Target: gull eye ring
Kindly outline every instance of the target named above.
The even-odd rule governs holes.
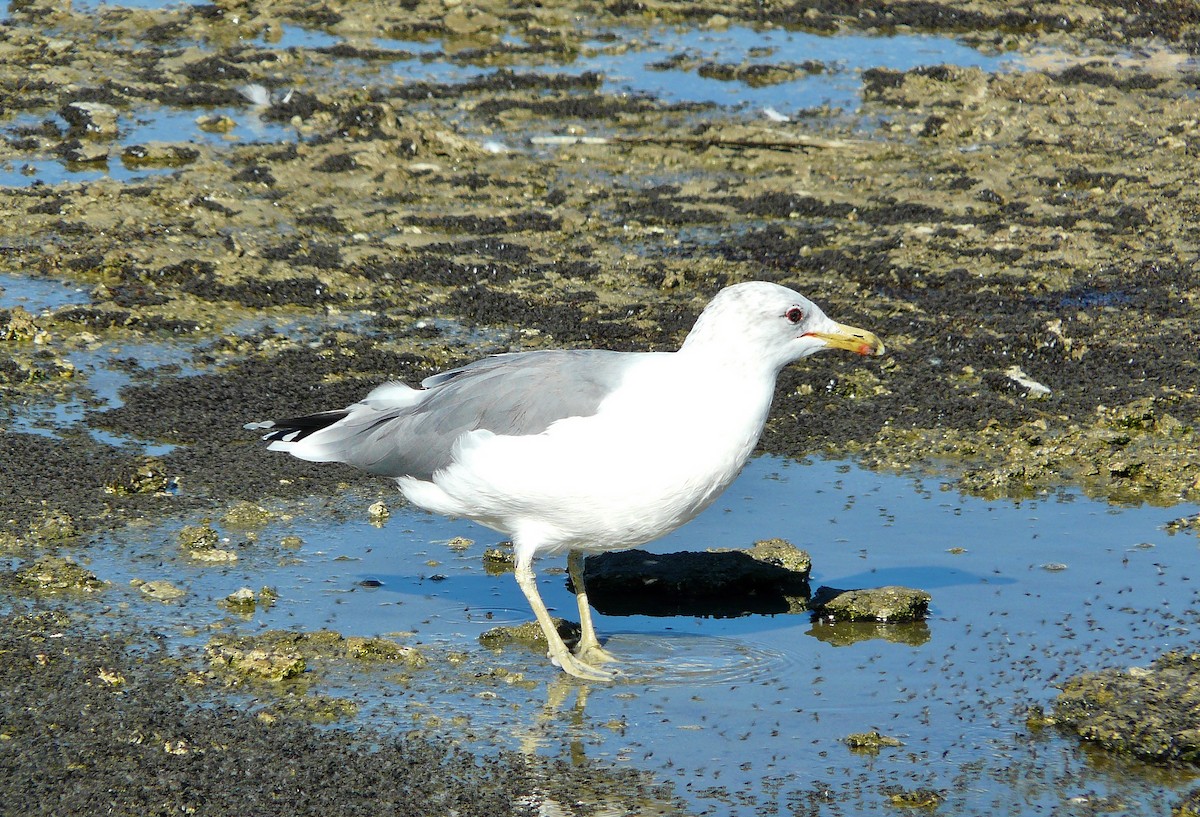
[[[798,324],[804,317],[803,311],[798,307],[792,307],[785,312],[785,316],[792,324]]]

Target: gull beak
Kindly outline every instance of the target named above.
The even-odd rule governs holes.
[[[809,332],[807,336],[814,337],[824,340],[829,347],[844,349],[863,356],[874,355],[882,355],[885,351],[885,347],[876,335],[871,332],[851,326],[833,322],[833,326],[830,330]]]

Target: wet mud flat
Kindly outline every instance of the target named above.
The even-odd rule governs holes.
[[[515,754],[482,758],[416,735],[400,736],[325,729],[303,720],[250,712],[189,679],[162,639],[146,632],[101,633],[59,612],[27,610],[0,618],[0,707],[6,713],[0,750],[5,814],[177,814],[183,812],[232,814],[266,808],[297,814],[434,814],[492,815],[530,813],[575,801],[582,793],[598,802],[617,796],[622,802],[663,801],[664,793],[626,771],[608,779],[573,767]]]
[[[281,3],[227,13],[214,6],[70,14],[24,3],[15,9],[7,32],[7,110],[22,111],[3,145],[11,168],[30,167],[35,183],[3,189],[0,206],[10,227],[0,262],[7,271],[76,280],[88,296],[39,316],[6,314],[6,387],[14,407],[88,389],[65,359],[68,349],[170,336],[196,344],[201,376],[171,379],[133,367],[119,408],[89,412],[86,423],[130,439],[181,444],[166,459],[199,491],[230,495],[279,489],[256,479],[241,421],[347,403],[381,379],[417,377],[483,353],[543,345],[671,349],[718,286],[747,278],[777,279],[810,294],[832,313],[886,336],[892,354],[877,364],[823,358],[785,373],[764,447],[779,454],[852,453],[879,467],[908,468],[944,460],[970,492],[1018,496],[1067,481],[1118,499],[1170,502],[1192,495],[1197,478],[1195,325],[1196,192],[1190,172],[1197,136],[1197,70],[1186,58],[1195,23],[1183,7],[1163,6],[1158,17],[1064,9],[1061,18],[950,15],[965,24],[996,26],[987,47],[1011,50],[1012,69],[992,72],[949,66],[865,71],[859,110],[794,110],[786,124],[743,110],[606,91],[599,76],[561,70],[580,49],[599,48],[630,26],[701,19],[718,26],[740,19],[725,9],[615,10],[553,25],[530,10],[411,12],[330,6],[321,21]],[[401,49],[271,47],[272,29],[303,24],[350,43],[369,37],[442,38],[450,61],[476,68],[463,82],[409,81],[389,70]],[[234,111],[227,140],[125,145],[118,128],[155,106],[177,109],[203,121],[215,109]],[[883,32],[928,22],[898,3],[852,21],[818,13],[740,21],[832,31],[835,25]],[[71,168],[132,166],[147,171],[131,181],[35,182],[40,162],[62,160]],[[12,456],[47,461],[69,455],[48,439],[7,440]],[[116,113],[117,131],[66,114],[80,105],[106,105]],[[272,322],[301,316],[317,322],[307,337],[272,331]],[[36,502],[21,478],[12,485],[20,525]],[[284,127],[287,135],[256,141],[255,122]],[[76,142],[95,156],[82,164],[69,158]],[[1159,38],[1126,41],[1136,23]],[[251,85],[267,94],[256,107],[241,91]],[[86,455],[100,462],[122,457],[104,449]],[[546,136],[567,138],[551,147],[529,142]]]
[[[850,17],[832,5],[642,4],[577,5],[270,3],[65,11],[55,4],[15,3],[0,32],[0,97],[7,112],[0,156],[11,173],[0,193],[0,269],[11,281],[66,281],[68,297],[0,305],[3,549],[20,559],[112,529],[266,499],[289,501],[339,492],[352,474],[263,456],[243,422],[347,404],[385,378],[414,380],[485,353],[544,346],[672,349],[719,286],[753,277],[778,281],[808,293],[836,317],[877,331],[891,351],[881,362],[819,358],[784,373],[763,449],[781,455],[852,455],[873,468],[945,474],[959,491],[1016,498],[1067,485],[1119,502],[1174,504],[1200,495],[1197,383],[1197,193],[1193,170],[1200,145],[1198,14],[1190,5],[861,4]],[[943,32],[1010,61],[996,71],[947,64],[861,74],[861,105],[764,111],[622,92],[599,73],[569,70],[580,54],[625,53],[677,26],[717,32],[732,25],[822,33]],[[836,68],[759,55],[733,65],[679,51],[669,67],[748,86]],[[139,118],[167,111],[187,134],[130,139]],[[150,365],[141,348],[173,347],[169,361]],[[413,79],[393,66],[448,65]]]

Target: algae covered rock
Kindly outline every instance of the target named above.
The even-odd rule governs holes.
[[[254,613],[258,608],[269,609],[278,600],[278,592],[272,587],[265,586],[256,594],[250,587],[242,587],[218,601],[218,605],[234,613],[244,616],[248,616]]]
[[[742,552],[763,563],[779,567],[803,576],[806,581],[811,569],[812,561],[808,552],[797,547],[787,540],[778,537],[769,539],[756,541],[751,547],[733,552]]]
[[[7,341],[26,342],[34,340],[41,331],[30,313],[22,307],[18,305],[4,312],[0,317],[0,341]]]
[[[220,520],[227,527],[245,530],[252,530],[264,527],[271,521],[272,515],[270,511],[252,502],[245,501],[237,503],[230,508]]]
[[[79,534],[78,526],[70,514],[62,510],[47,510],[40,513],[32,523],[29,530],[29,538],[35,542],[40,543],[56,542],[72,538]]]
[[[549,648],[546,639],[539,624],[535,620],[518,625],[505,625],[492,628],[479,635],[479,642],[485,647],[491,649],[501,649],[516,644],[534,648],[543,651]],[[553,619],[557,632],[569,647],[578,641],[580,636],[579,624],[557,617]]]
[[[105,492],[118,496],[129,496],[139,494],[165,494],[170,490],[173,481],[167,472],[165,464],[157,457],[143,456],[122,465],[104,485]]]
[[[841,740],[850,750],[857,753],[874,755],[879,753],[882,748],[893,748],[905,746],[903,741],[891,736],[885,735],[875,730],[866,732],[849,734]]]
[[[165,580],[144,581],[136,580],[133,583],[142,594],[149,598],[163,602],[169,602],[174,601],[186,595],[186,591]]]
[[[154,167],[183,167],[196,161],[200,155],[199,151],[190,145],[151,141],[125,147],[121,153],[122,163],[131,168]]]
[[[819,588],[812,601],[813,609],[822,619],[857,622],[903,622],[918,621],[925,618],[931,598],[930,594],[920,590],[897,586],[887,586],[879,588],[842,590],[826,587]]]
[[[931,811],[937,808],[945,798],[945,792],[925,787],[907,788],[896,785],[892,785],[884,788],[883,792],[886,796],[890,804],[898,808],[927,810]]]
[[[216,548],[219,542],[219,535],[210,525],[191,525],[185,526],[179,531],[178,538],[179,543],[182,548],[189,551],[196,551]]]
[[[278,682],[295,677],[303,673],[307,667],[304,657],[298,653],[281,649],[273,649],[258,647],[241,647],[235,643],[210,643],[205,652],[210,662],[231,672],[245,677],[274,682]]]
[[[420,651],[413,647],[399,644],[391,640],[380,638],[351,637],[346,639],[346,650],[348,657],[366,662],[377,663],[396,663],[414,667],[421,667],[427,664],[428,660]]]
[[[1087,741],[1096,743],[1114,752],[1131,754],[1145,760],[1167,763],[1200,763],[1200,653],[1169,652],[1161,656],[1149,666],[1084,673],[1068,680],[1054,703],[1052,721]]]
[[[347,659],[384,666],[401,665],[408,670],[425,666],[429,662],[420,651],[383,638],[346,637],[332,630],[305,632],[282,630],[269,630],[250,636],[218,636],[210,640],[205,652],[211,663],[243,678],[277,682],[297,677],[303,673]]]
[[[368,517],[370,522],[374,525],[378,527],[382,526],[391,516],[391,512],[387,505],[381,501],[377,501],[368,507]]]
[[[56,556],[45,556],[17,569],[13,575],[18,585],[25,588],[51,592],[66,591],[78,591],[91,592],[104,588],[104,582],[98,579],[95,574],[72,561]]]
[[[488,575],[499,575],[513,572],[515,563],[515,557],[511,548],[496,547],[485,550],[483,557],[483,566]]]
[[[216,530],[207,524],[185,526],[179,531],[178,540],[181,548],[194,560],[209,562],[231,562],[237,560],[237,553],[231,550],[219,548],[220,538]]]

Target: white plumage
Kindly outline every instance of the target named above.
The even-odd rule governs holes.
[[[511,536],[516,550],[516,576],[548,639],[552,661],[574,676],[598,680],[613,676],[599,665],[611,659],[596,639],[583,583],[582,554],[635,547],[670,532],[702,511],[734,480],[754,449],[767,417],[778,372],[789,363],[831,346],[865,354],[882,354],[883,346],[873,334],[829,320],[815,304],[788,288],[764,282],[748,282],[723,289],[705,309],[679,351],[671,353],[617,353],[596,350],[522,353],[497,356],[427,379],[420,390],[396,383],[382,385],[349,409],[247,426],[267,430],[270,447],[307,460],[343,462],[395,478],[402,492],[415,505],[447,516],[468,518]],[[582,635],[574,654],[561,641],[537,590],[532,569],[534,557],[566,553],[578,598]]]

